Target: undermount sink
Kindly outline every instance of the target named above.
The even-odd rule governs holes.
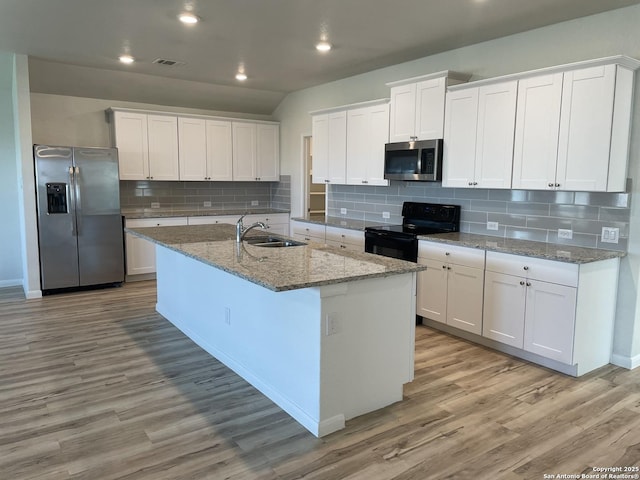
[[[274,236],[253,236],[244,239],[249,244],[254,246],[278,248],[285,247],[301,246],[306,245],[305,243],[292,240],[280,237]]]

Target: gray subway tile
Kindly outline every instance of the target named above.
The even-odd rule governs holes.
[[[462,188],[454,189],[454,197],[457,199],[467,199],[488,200],[489,196],[489,191],[486,189],[476,189],[472,188],[468,189]]]
[[[526,227],[528,228],[543,229],[548,230],[567,229],[572,229],[571,219],[567,218],[553,217],[531,216],[527,216]]]
[[[490,221],[497,222],[501,225],[520,227],[525,227],[526,225],[527,217],[523,215],[506,214],[489,212],[487,220]]]
[[[507,209],[507,203],[503,201],[479,200],[470,200],[470,209],[476,211],[491,212],[506,213]]]
[[[480,223],[486,224],[487,220],[487,212],[481,212],[466,210],[461,209],[461,221],[467,222]]]
[[[629,205],[630,194],[626,193],[616,193],[594,192],[575,192],[575,205],[588,205],[597,206],[614,207],[627,208]]]
[[[519,203],[515,202],[507,202],[507,213],[517,214],[524,215],[547,216],[549,215],[550,207],[548,203],[539,203],[523,202]]]
[[[506,229],[506,237],[508,238],[524,240],[543,242],[547,241],[548,234],[547,230],[542,229],[522,228],[508,226]]]
[[[608,250],[623,251],[628,251],[628,238],[619,238],[619,243],[615,244],[603,242],[601,240],[599,236],[597,246],[598,249]]]
[[[609,221],[624,222],[628,223],[630,220],[630,208],[607,208],[601,207],[599,211],[599,219],[604,222]]]
[[[556,231],[551,231],[550,229],[548,236],[548,243],[556,244],[561,245],[570,245],[583,247],[596,248],[597,244],[598,236],[594,235],[586,234],[574,233],[572,239],[559,238]]]
[[[566,217],[573,218],[594,219],[598,219],[599,208],[590,206],[568,205],[550,205],[550,215],[553,217]]]

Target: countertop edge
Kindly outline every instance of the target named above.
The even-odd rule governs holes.
[[[458,232],[454,234],[444,234],[422,235],[418,237],[420,240],[433,242],[502,253],[543,259],[575,264],[584,264],[624,257],[628,254],[623,251],[607,250],[558,244],[554,244],[515,239],[507,239],[500,237],[494,237],[475,234],[466,234]],[[453,235],[463,236],[462,240],[449,237]],[[498,242],[509,242],[513,245],[499,245]],[[557,253],[552,253],[548,249],[555,249]]]
[[[178,244],[168,243],[147,235],[139,231],[149,227],[136,227],[134,228],[125,228],[125,232],[169,249],[207,265],[243,279],[272,291],[277,292],[319,287],[363,280],[418,272],[426,269],[426,266],[415,263],[405,262],[407,266],[396,271],[377,272],[340,278],[319,280],[310,282],[294,283],[286,285],[275,285],[264,281],[257,277],[249,275],[198,255],[191,254],[180,248]],[[309,248],[320,251],[327,251],[343,257],[359,260],[358,256],[366,253],[344,251],[338,248],[313,242],[309,242],[301,248]]]

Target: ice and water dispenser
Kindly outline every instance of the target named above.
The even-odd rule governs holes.
[[[47,214],[64,214],[68,213],[67,190],[67,183],[46,183],[47,199]]]

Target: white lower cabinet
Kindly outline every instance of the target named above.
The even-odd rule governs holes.
[[[477,342],[575,376],[579,376],[610,363],[616,305],[619,258],[613,258],[581,264],[489,251],[480,259],[477,252],[485,254],[484,250],[454,246],[433,242],[419,241],[419,262],[428,268],[418,274],[417,314],[434,322],[428,324],[437,328],[439,323],[458,328],[450,331]]]
[[[337,227],[327,226],[325,233],[325,241],[327,245],[334,246],[346,250],[364,252],[364,232],[349,229],[345,229]]]
[[[482,331],[482,313],[484,278],[484,262],[485,254],[484,250],[420,241],[418,253],[418,262],[427,265],[427,270],[418,273],[417,294],[417,314],[424,317],[479,335]]]
[[[125,235],[126,263],[126,272],[127,276],[147,274],[152,274],[156,272],[155,251],[155,245],[148,241],[127,233]],[[184,225],[188,224],[186,217],[171,217],[169,218],[126,219],[125,226],[130,228],[143,227],[155,227]]]
[[[313,241],[319,243],[325,243],[325,238],[326,226],[323,224],[317,224],[291,220],[290,227],[291,237],[297,240],[305,242]]]

